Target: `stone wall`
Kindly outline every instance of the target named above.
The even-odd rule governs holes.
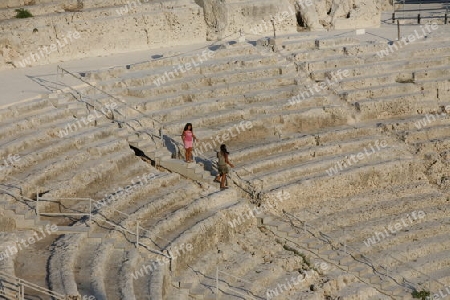
[[[53,1],[49,0],[8,0],[0,3],[0,69],[39,65],[90,56],[97,56],[123,52],[197,43],[232,37],[236,39],[240,32],[247,35],[268,36],[292,33],[302,30],[318,30],[369,27],[379,26],[381,5],[381,0],[269,0],[255,1],[233,0],[180,0],[170,1],[136,0],[131,1],[113,0],[90,1],[84,0]],[[34,17],[25,19],[14,19],[14,8],[24,7],[33,13]]]
[[[123,5],[115,7],[74,12],[54,13],[26,19],[10,19],[0,23],[0,29],[3,33],[0,38],[0,67],[18,68],[24,65],[39,65],[77,58],[153,48],[166,47],[172,45],[186,45],[205,41],[206,29],[202,8],[194,3],[186,1],[177,5],[170,3],[163,5],[159,3],[155,4],[142,2],[138,5]]]

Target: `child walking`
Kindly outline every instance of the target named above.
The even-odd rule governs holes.
[[[192,124],[191,123],[187,123],[184,128],[182,135],[182,138],[185,150],[185,161],[188,163],[193,162],[192,152],[193,146],[193,142],[197,139],[193,132]]]
[[[228,153],[225,143],[220,146],[220,150],[217,154],[218,160],[218,170],[219,174],[215,179],[216,182],[220,182],[220,189],[223,190],[229,188],[225,186],[226,178],[229,171],[227,164],[231,166],[233,169],[234,165],[229,161],[228,157],[229,155],[229,151]]]

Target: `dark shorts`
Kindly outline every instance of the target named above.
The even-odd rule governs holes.
[[[218,165],[218,170],[219,174],[227,174],[229,171],[228,166],[226,165]]]

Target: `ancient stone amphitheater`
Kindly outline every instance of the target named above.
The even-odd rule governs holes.
[[[173,43],[204,42],[190,51],[158,49],[160,54],[142,61],[117,65],[112,59],[109,68],[86,69],[81,72],[58,66],[53,75],[39,81],[48,91],[0,109],[0,227],[0,299],[411,299],[429,294],[434,299],[450,298],[450,115],[450,27],[441,23],[438,29],[428,30],[421,39],[392,42],[397,34],[392,24],[359,36],[353,31],[282,32],[275,38],[251,38],[241,34],[207,44],[205,36],[223,37],[233,31],[227,27],[215,32],[207,26],[191,36],[177,35],[176,27],[166,38]],[[92,19],[83,25],[93,31],[90,40],[55,53],[57,59],[99,54],[85,45],[103,37],[93,33],[100,22],[106,23],[105,35],[117,35],[117,18],[110,16],[125,4],[118,1],[65,1],[32,1],[30,9],[35,15],[34,19],[10,20],[11,11],[25,4],[10,0],[1,4],[2,28],[14,28],[6,34],[22,39],[31,33],[21,33],[20,20],[45,37],[49,20],[59,20],[63,29],[67,20],[82,16],[83,9]],[[228,180],[229,189],[221,191],[214,179],[216,164],[215,150],[225,140],[235,166]],[[144,4],[128,15],[122,31],[123,41],[111,41],[118,51],[144,49],[145,45],[130,45],[127,28],[138,13],[150,19],[156,12]],[[185,123],[192,122],[197,136],[195,163],[184,163],[180,135]],[[3,67],[12,75],[14,51],[26,53],[8,42],[19,40],[12,38],[3,45]],[[192,3],[173,10],[190,10],[191,21],[199,19]],[[423,25],[406,27],[412,35],[424,33]],[[38,64],[53,62],[46,58]]]

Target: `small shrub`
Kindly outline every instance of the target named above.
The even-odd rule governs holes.
[[[413,299],[414,298],[424,300],[425,300],[429,299],[430,293],[431,292],[423,290],[419,292],[419,291],[416,290],[412,292]]]
[[[32,13],[27,10],[23,8],[18,8],[20,9],[15,9],[16,14],[17,13],[15,17],[18,18],[26,18],[33,17]]]

